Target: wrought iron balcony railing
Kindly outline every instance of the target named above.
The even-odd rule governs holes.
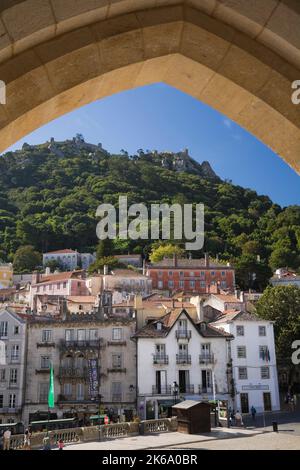
[[[210,353],[212,354],[200,354],[199,357],[199,363],[202,364],[213,364],[214,362],[214,354]]]
[[[152,388],[152,394],[155,395],[172,395],[172,389],[171,385],[161,386],[153,385]]]
[[[191,364],[191,355],[185,354],[177,354],[176,357],[176,363],[179,364]]]
[[[169,363],[169,359],[168,355],[162,354],[155,354],[153,357],[153,364],[167,364]]]
[[[180,329],[176,330],[176,338],[179,339],[190,339],[191,337],[191,330],[183,330]]]

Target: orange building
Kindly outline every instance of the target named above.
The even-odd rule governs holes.
[[[213,292],[218,288],[224,290],[233,291],[235,287],[235,273],[234,269],[229,263],[225,265],[210,261],[207,254],[204,259],[178,259],[175,257],[172,259],[164,259],[160,262],[149,265],[147,271],[152,281],[152,289],[175,291],[179,290],[205,294]]]

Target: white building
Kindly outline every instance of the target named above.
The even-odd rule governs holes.
[[[137,344],[137,375],[138,397],[138,411],[142,420],[167,416],[170,408],[175,402],[183,399],[206,400],[230,400],[230,384],[228,383],[229,345],[232,338],[231,334],[221,331],[204,322],[195,323],[184,309],[178,312],[171,312],[149,323],[140,329],[133,337]],[[178,385],[178,397],[174,393],[175,389],[174,382]]]
[[[21,414],[23,403],[24,385],[25,377],[26,323],[24,317],[18,315],[6,309],[0,310],[0,424],[20,422],[21,418]]]
[[[211,324],[215,327],[219,328],[234,336],[231,346],[231,350],[233,377],[235,390],[234,409],[239,410],[243,413],[249,413],[252,406],[254,406],[257,412],[280,410],[277,370],[273,327],[273,323],[259,318],[255,315],[244,311],[232,310],[221,316],[221,318]]]
[[[64,250],[59,250],[46,253],[43,254],[43,266],[46,266],[49,262],[53,261],[58,262],[62,269],[69,271],[75,270],[79,267],[86,270],[95,260],[96,258],[94,254],[84,253],[80,253],[76,251],[69,249],[62,249]]]
[[[299,275],[293,271],[284,268],[280,268],[276,270],[274,274],[270,280],[271,285],[275,287],[278,286],[285,286],[294,285],[298,287],[300,287],[300,275]]]

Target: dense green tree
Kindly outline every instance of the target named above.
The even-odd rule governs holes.
[[[40,267],[42,259],[40,253],[35,250],[33,246],[28,245],[19,247],[15,254],[13,261],[13,266],[14,272],[18,273],[27,272],[31,272],[36,269]]]
[[[293,364],[292,357],[293,350],[292,345],[295,340],[299,340],[300,336],[300,289],[296,286],[286,286],[268,287],[264,292],[257,305],[257,312],[260,317],[274,322],[275,341],[277,358],[278,362],[288,368],[289,374],[289,385],[292,386],[294,381],[294,375],[297,365]]]

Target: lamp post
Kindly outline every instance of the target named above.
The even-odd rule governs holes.
[[[177,397],[179,389],[179,387],[176,381],[174,381],[173,384],[173,391],[174,401],[174,405],[176,405],[177,401]]]

